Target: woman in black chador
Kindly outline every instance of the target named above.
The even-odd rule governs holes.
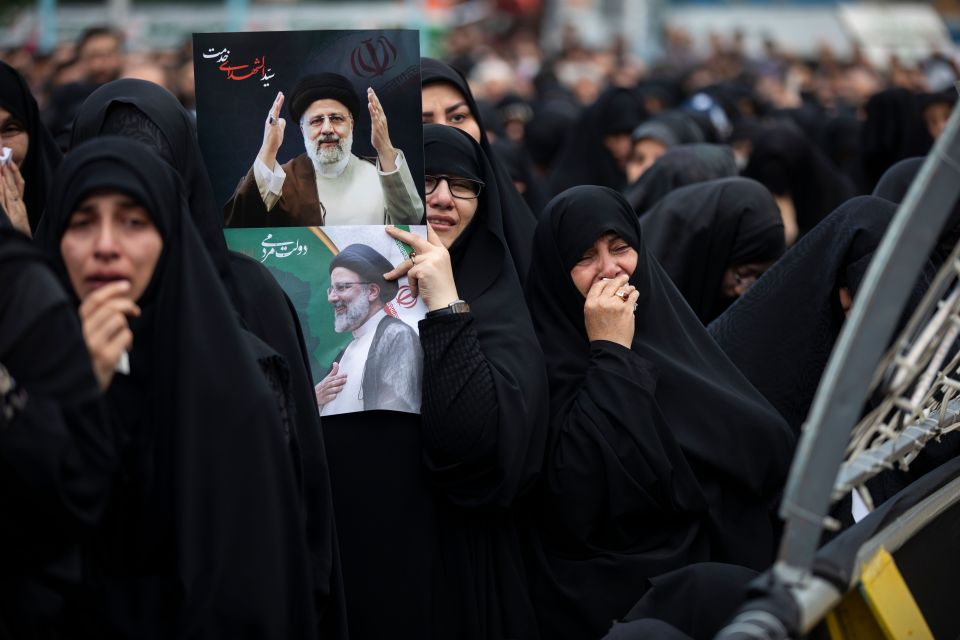
[[[638,94],[630,89],[612,87],[603,92],[594,103],[584,111],[556,160],[550,180],[549,190],[552,196],[566,189],[578,185],[600,185],[622,191],[627,185],[626,165],[632,148],[631,134],[647,115]]]
[[[896,209],[894,204],[875,197],[861,196],[848,201],[822,221],[792,248],[742,297],[708,327],[708,331],[731,360],[798,433],[810,407],[822,374],[858,287]]]
[[[766,187],[752,180],[743,178],[728,178],[683,187],[669,194],[640,220],[646,246],[666,272],[703,323],[708,324],[749,288],[764,271],[783,254],[785,247],[783,225],[776,202]]]
[[[726,145],[700,143],[679,145],[669,149],[655,161],[653,165],[643,173],[638,180],[625,189],[624,195],[638,216],[642,216],[670,193],[679,188],[697,183],[736,176],[738,172],[732,149]]]
[[[76,147],[62,165],[37,239],[53,259],[63,282],[75,296],[98,383],[104,392],[120,457],[113,498],[85,558],[86,635],[131,638],[317,637],[311,566],[305,538],[305,524],[287,444],[289,436],[289,409],[282,359],[242,328],[188,213],[184,189],[175,172],[144,145],[123,138],[103,137]]]
[[[430,311],[419,327],[424,369],[421,416],[381,410],[324,417],[342,560],[351,638],[528,639],[540,637],[528,593],[515,522],[516,505],[529,489],[542,463],[546,427],[547,385],[545,368],[507,243],[497,181],[480,145],[467,134],[445,125],[424,126],[427,222],[431,225],[428,239],[389,227],[390,235],[411,245],[416,253],[386,276],[392,280],[405,274]]]
[[[424,124],[444,124],[458,128],[468,133],[480,146],[492,170],[491,180],[497,183],[498,205],[501,213],[504,238],[517,271],[521,278],[525,276],[529,263],[530,244],[539,211],[533,211],[518,191],[503,161],[494,150],[487,136],[477,103],[466,80],[459,72],[442,61],[425,57],[421,61],[421,76]]]
[[[36,229],[48,198],[54,172],[61,161],[62,154],[50,132],[41,121],[37,103],[26,81],[20,73],[0,60],[0,126],[3,130],[3,144],[12,150],[11,164],[0,168],[0,204],[18,229],[26,233]]]
[[[228,249],[223,232],[223,215],[214,198],[212,186],[202,158],[192,117],[169,91],[153,83],[135,79],[121,79],[102,85],[86,99],[78,112],[73,129],[73,146],[102,135],[117,135],[144,143],[179,174],[184,184],[190,217],[244,327],[266,343],[285,360],[293,406],[289,410],[291,429],[290,450],[295,462],[307,517],[308,539],[313,560],[315,595],[321,633],[325,637],[345,638],[343,593],[338,574],[338,554],[334,537],[328,466],[313,389],[312,376],[298,318],[292,304],[272,275],[259,261]]]
[[[531,549],[532,592],[544,638],[598,638],[643,595],[649,578],[694,562],[714,560],[763,570],[773,560],[776,535],[772,517],[793,450],[794,439],[786,424],[724,356],[643,243],[639,222],[629,204],[615,190],[582,186],[563,193],[548,204],[537,228],[526,290],[531,313],[545,355],[550,381],[550,433]]]

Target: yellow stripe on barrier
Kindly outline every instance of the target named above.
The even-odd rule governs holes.
[[[836,607],[826,615],[826,626],[832,640],[870,640],[882,638],[889,640],[933,640],[933,635],[903,578],[891,554],[881,547],[863,567],[858,588],[848,593]]]

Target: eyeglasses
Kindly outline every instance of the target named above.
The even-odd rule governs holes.
[[[342,282],[331,286],[327,288],[327,296],[332,295],[336,290],[336,293],[341,294],[345,293],[349,288],[355,285],[365,285],[372,284],[369,282]]]
[[[329,121],[330,125],[335,128],[343,125],[348,121],[349,117],[338,113],[333,113],[328,116],[324,115],[319,115],[315,116],[308,121],[308,126],[316,128],[321,128],[325,121]]]
[[[479,196],[484,186],[483,182],[475,180],[441,175],[425,175],[425,195],[430,195],[436,190],[441,181],[446,181],[449,190],[452,196],[459,199],[474,199]]]

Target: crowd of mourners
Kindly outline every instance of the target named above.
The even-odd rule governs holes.
[[[746,55],[742,36],[716,37],[702,56],[681,29],[667,28],[660,62],[641,63],[623,38],[602,51],[583,46],[569,28],[557,53],[546,55],[531,28],[492,34],[470,25],[451,32],[443,59],[422,58],[424,162],[433,189],[426,196],[424,221],[445,220],[443,233],[388,232],[416,249],[404,272],[432,312],[418,324],[424,373],[420,414],[374,411],[320,417],[306,347],[294,307],[265,266],[226,248],[223,221],[197,141],[191,51],[128,53],[118,32],[98,27],[42,56],[25,45],[4,52],[0,66],[0,141],[12,152],[0,178],[0,638],[349,638],[474,639],[711,638],[737,610],[751,581],[774,562],[782,527],[777,512],[795,446],[826,362],[885,229],[953,109],[960,70],[948,53],[876,67],[861,54],[797,57],[768,42],[761,58]],[[868,485],[877,505],[956,452],[956,439],[944,438],[905,471],[886,471]],[[912,293],[915,302],[960,236],[960,207],[952,216]],[[833,514],[848,527],[855,521],[849,499]]]

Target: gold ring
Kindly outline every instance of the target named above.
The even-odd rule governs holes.
[[[624,302],[626,302],[629,296],[629,294],[624,290],[619,290],[614,294],[618,297]]]
[[[411,252],[409,256],[409,257],[411,260],[412,265],[415,265],[415,260],[416,254],[415,252]]]

